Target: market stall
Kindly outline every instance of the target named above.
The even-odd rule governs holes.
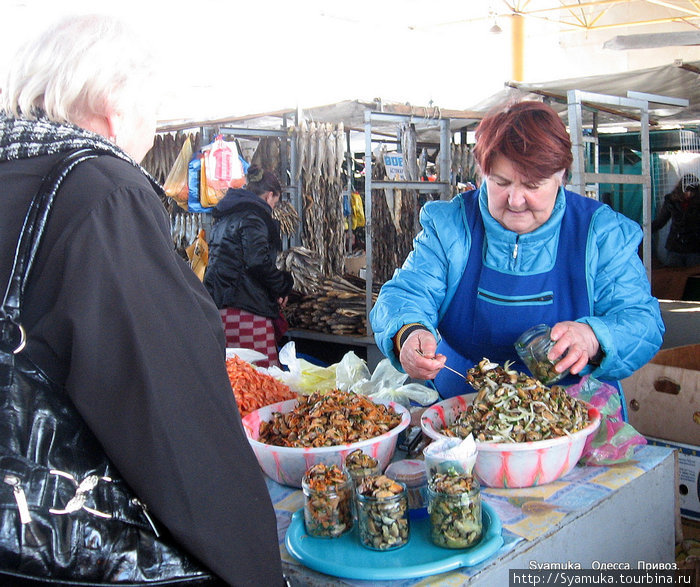
[[[598,569],[628,564],[636,571],[639,562],[649,565],[670,565],[675,560],[674,507],[674,455],[670,449],[648,446],[636,453],[634,461],[624,466],[600,467],[578,467],[569,475],[555,483],[527,489],[485,489],[482,495],[501,521],[503,544],[494,554],[472,566],[460,566],[453,551],[427,555],[428,559],[410,558],[410,552],[377,553],[368,552],[365,558],[343,543],[320,551],[328,558],[322,560],[313,556],[313,548],[303,552],[309,559],[308,565],[289,554],[285,540],[299,523],[298,512],[303,506],[303,495],[300,490],[281,485],[268,478],[267,483],[277,512],[279,539],[285,572],[292,585],[322,587],[329,585],[367,585],[368,573],[379,570],[384,578],[372,580],[371,585],[405,587],[412,585],[508,585],[510,569],[571,569],[572,564],[584,569]],[[426,537],[417,535],[426,528],[416,524],[416,541],[426,542]],[[431,571],[420,576],[419,562]],[[355,553],[356,558],[348,559],[347,552]],[[336,573],[349,574],[355,577],[340,577]]]
[[[571,426],[571,431],[539,441],[483,443],[457,432],[453,424],[487,420],[467,418],[475,394],[460,396],[434,404],[426,387],[408,382],[385,361],[373,373],[351,352],[339,364],[318,368],[288,355],[290,372],[258,374],[257,379],[278,378],[275,386],[289,389],[265,402],[284,400],[255,410],[253,404],[244,411],[243,425],[263,471],[277,515],[279,545],[285,573],[293,586],[360,585],[395,586],[459,584],[508,585],[510,571],[579,570],[621,571],[673,570],[679,519],[675,453],[670,448],[647,444],[631,426],[617,422],[597,383],[570,390],[567,407],[555,398],[564,391],[543,387],[524,374],[518,376],[528,389],[537,386],[547,395],[526,391],[535,404],[547,403],[562,426]],[[402,482],[408,497],[407,540],[397,547],[369,547],[364,543],[365,519],[343,517],[341,504],[345,499],[333,484],[327,504],[305,484],[310,470],[344,464],[342,471],[349,471],[349,453],[365,453],[368,478],[387,476]],[[442,542],[436,524],[431,482],[441,470],[446,478],[478,478],[481,526],[480,534],[466,545]],[[373,431],[394,409],[401,423],[379,436],[349,444],[327,445],[326,440],[346,431],[343,414]],[[516,393],[503,383],[498,390],[484,380],[479,400],[501,415],[519,413],[510,399],[497,407],[486,394]],[[362,397],[388,406],[373,418],[347,412],[346,407]],[[600,409],[581,399],[586,389]],[[318,519],[307,517],[311,507],[319,509]],[[583,420],[573,416],[582,407],[588,414]],[[288,399],[290,388],[301,394],[297,399]],[[537,425],[538,435],[548,435],[547,428]],[[448,427],[462,438],[445,436]],[[410,397],[431,407],[420,409]],[[364,482],[357,481],[358,497]],[[459,529],[463,523],[450,516]]]
[[[266,168],[272,165],[286,188],[283,203],[290,214],[281,219],[286,252],[279,262],[294,274],[296,287],[286,313],[291,326],[289,338],[337,345],[340,350],[359,346],[375,365],[379,357],[366,321],[378,288],[405,259],[416,233],[418,209],[426,199],[448,198],[461,189],[459,183],[474,180],[475,168],[466,140],[466,131],[477,123],[482,113],[375,101],[371,102],[349,101],[297,111],[285,110],[210,121],[186,121],[160,126],[158,140],[146,163],[164,181],[167,173],[160,170],[173,164],[177,150],[163,148],[185,133],[197,131],[200,138],[193,151],[211,142],[217,135],[235,143],[245,160],[255,156]],[[210,223],[205,208],[172,209],[174,241],[186,243]],[[343,308],[329,307],[325,302],[340,289],[346,302]],[[265,141],[276,141],[275,161],[271,163]],[[391,156],[402,161],[399,170],[387,163]],[[366,183],[368,169],[374,186]]]

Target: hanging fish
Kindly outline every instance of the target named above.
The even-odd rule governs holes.
[[[427,150],[424,146],[421,150],[421,152],[418,163],[418,169],[419,177],[422,178],[427,175],[427,171],[428,155]]]
[[[404,168],[404,178],[409,181],[414,181],[418,180],[417,149],[417,138],[415,126],[409,123],[403,123],[401,130],[401,141],[403,154]]]
[[[318,150],[318,132],[317,125],[312,121],[309,126],[308,140],[309,144],[309,152],[305,170],[308,174],[310,179],[310,183],[315,184],[317,180],[315,173]]]
[[[303,119],[296,132],[297,150],[297,157],[295,175],[295,181],[298,185],[299,181],[300,183],[302,171],[305,167],[308,154],[308,125]]]
[[[337,127],[335,132],[336,144],[336,164],[338,171],[338,177],[342,178],[342,170],[345,163],[345,143],[346,139],[343,122],[340,122]]]

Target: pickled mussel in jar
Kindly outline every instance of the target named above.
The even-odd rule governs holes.
[[[555,370],[555,363],[548,358],[547,354],[556,342],[550,338],[551,328],[544,324],[540,324],[531,328],[526,331],[519,337],[514,346],[519,356],[528,368],[534,377],[544,384],[547,385],[557,382],[570,373],[568,369],[560,373]]]
[[[378,460],[363,452],[362,449],[355,449],[346,456],[345,461],[345,470],[352,480],[355,488],[363,478],[372,475],[377,475],[381,473],[381,469]]]
[[[466,548],[475,544],[480,540],[482,533],[482,513],[480,487],[478,481],[472,475],[460,474],[438,473],[430,479],[428,486],[428,508],[430,519],[430,530],[432,542],[437,546],[454,549]]]
[[[356,490],[356,504],[358,520],[358,530],[361,544],[369,549],[382,551],[396,549],[406,544],[409,539],[408,500],[405,485],[391,479],[384,475],[375,475],[364,478]]]
[[[306,531],[310,536],[328,538],[339,537],[351,529],[353,524],[352,509],[352,480],[340,469],[335,465],[327,466],[320,462],[308,469],[302,480],[302,488],[304,496],[304,518]]]

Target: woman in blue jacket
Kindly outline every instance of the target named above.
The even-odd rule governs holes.
[[[553,109],[539,102],[523,101],[487,115],[477,129],[474,153],[484,177],[479,189],[460,194],[450,201],[426,203],[421,213],[422,229],[406,262],[382,288],[370,317],[378,346],[393,363],[415,379],[432,380],[443,398],[469,392],[462,379],[442,367],[446,364],[463,373],[484,357],[496,362],[515,361],[517,370],[526,370],[518,361],[513,344],[526,329],[541,323],[549,324],[555,344],[548,354],[558,372],[568,369],[575,375],[590,373],[598,379],[617,382],[645,364],[659,350],[664,330],[657,300],[651,296],[650,286],[637,249],[643,235],[639,225],[601,203],[563,189],[572,158],[571,143],[565,126]]]

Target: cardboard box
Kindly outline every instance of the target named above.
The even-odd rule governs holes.
[[[700,344],[693,344],[659,351],[649,363],[621,382],[627,403],[630,424],[643,435],[689,445],[700,445]]]
[[[647,437],[647,441],[651,445],[668,447],[677,450],[678,468],[678,493],[681,516],[694,520],[700,521],[700,446],[669,442],[665,440],[651,437]]]
[[[352,275],[363,277],[361,274],[361,270],[365,269],[366,265],[366,255],[362,254],[363,255],[351,256],[345,256],[345,271]]]

